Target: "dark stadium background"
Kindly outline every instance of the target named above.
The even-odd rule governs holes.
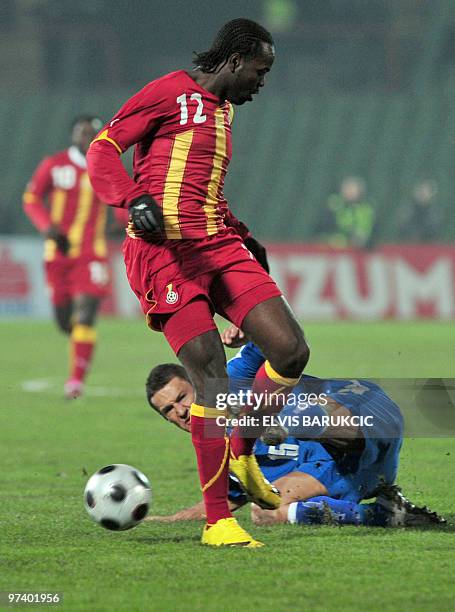
[[[234,130],[234,157],[225,190],[236,213],[254,228],[259,237],[275,241],[315,241],[321,232],[326,201],[345,175],[361,175],[366,181],[369,193],[380,211],[374,233],[375,243],[401,240],[394,211],[409,198],[414,182],[425,177],[437,181],[438,201],[447,213],[447,222],[441,226],[439,240],[451,243],[455,233],[455,215],[451,214],[455,184],[453,168],[455,133],[455,3],[442,0],[237,0],[228,2],[209,0],[188,1],[142,0],[2,0],[0,19],[0,73],[2,85],[0,97],[0,129],[3,153],[0,168],[0,232],[33,232],[26,218],[19,213],[22,189],[38,161],[44,155],[66,146],[69,121],[80,111],[96,112],[108,119],[121,103],[145,83],[168,71],[191,66],[191,52],[206,49],[219,26],[235,16],[246,16],[260,21],[270,28],[276,40],[277,58],[266,88],[255,103],[238,110]]]

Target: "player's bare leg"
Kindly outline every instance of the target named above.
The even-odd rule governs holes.
[[[286,303],[281,297],[274,297],[258,304],[246,316],[242,325],[243,330],[261,349],[268,359],[256,374],[252,389],[256,398],[265,393],[268,397],[272,396],[277,399],[273,403],[265,402],[261,409],[271,413],[279,412],[284,405],[287,397],[297,383],[309,357],[309,349],[299,325]],[[231,451],[230,470],[237,478],[254,503],[265,509],[273,510],[280,506],[280,498],[278,492],[270,483],[265,482],[253,453],[254,442],[265,429],[259,426],[248,431],[236,426],[231,435]],[[251,411],[251,407],[246,407],[246,411]]]
[[[246,316],[242,325],[242,329],[261,350],[267,358],[270,364],[282,377],[299,379],[310,357],[310,350],[305,338],[303,331],[285,300],[281,297],[274,297],[256,305]]]
[[[76,399],[82,394],[84,381],[90,367],[93,356],[96,343],[97,335],[95,327],[95,323],[101,300],[96,297],[88,295],[80,295],[75,298],[73,302],[73,312],[71,334],[71,367],[70,376],[65,385],[65,396],[69,399]]]
[[[305,340],[303,332],[283,297],[274,297],[256,305],[247,315],[243,321],[242,328],[247,335],[261,350],[268,359],[257,372],[253,386],[253,392],[257,394],[266,393],[269,398],[273,394],[274,402],[264,402],[264,407],[270,413],[279,412],[283,406],[287,395],[297,383],[309,358],[309,348]],[[263,432],[259,426],[252,432],[248,438],[241,436],[239,431],[235,430],[232,442],[232,448],[235,455],[250,454],[254,444],[254,440]]]
[[[202,543],[215,546],[236,546],[257,547],[261,545],[239,526],[229,509],[228,501],[229,439],[225,434],[225,425],[218,422],[217,418],[223,416],[223,412],[216,409],[218,393],[226,393],[228,389],[225,352],[218,333],[215,329],[204,333],[187,342],[179,351],[178,356],[191,378],[195,391],[195,401],[191,408],[191,431],[193,444],[195,448],[207,519],[202,538]]]

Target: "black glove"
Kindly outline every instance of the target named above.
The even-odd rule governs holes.
[[[129,204],[129,209],[130,219],[135,229],[143,231],[148,234],[162,233],[164,229],[164,224],[162,210],[151,195],[145,194],[133,199]]]
[[[45,235],[47,239],[55,240],[58,249],[61,253],[65,255],[68,253],[70,246],[69,240],[65,234],[61,233],[59,229],[55,226],[51,226],[47,231]]]
[[[258,242],[254,237],[244,238],[244,243],[247,248],[254,256],[258,262],[268,274],[270,271],[265,247]]]

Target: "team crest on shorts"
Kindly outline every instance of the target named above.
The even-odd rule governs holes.
[[[173,290],[173,284],[171,283],[167,285],[167,289],[168,291],[166,297],[166,303],[171,305],[176,303],[178,301],[179,297],[179,296],[178,292]]]

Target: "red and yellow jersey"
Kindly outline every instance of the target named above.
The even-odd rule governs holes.
[[[46,158],[39,165],[27,186],[23,199],[25,212],[40,231],[46,231],[50,225],[55,225],[67,236],[70,246],[67,256],[71,258],[84,257],[105,257],[107,253],[105,237],[105,230],[107,207],[100,202],[91,185],[87,171],[85,156],[73,145],[69,149]],[[47,239],[45,243],[45,260],[50,261],[63,256],[57,249],[55,241]]]
[[[234,109],[228,101],[221,102],[215,95],[201,87],[184,70],[171,73],[148,84],[127,102],[94,140],[87,155],[88,169],[93,186],[102,200],[115,206],[124,206],[136,196],[149,192],[162,207],[167,239],[201,238],[215,234],[230,223],[227,203],[223,193],[224,180],[231,155],[231,123]],[[134,181],[128,176],[118,157],[135,143],[134,160]]]

